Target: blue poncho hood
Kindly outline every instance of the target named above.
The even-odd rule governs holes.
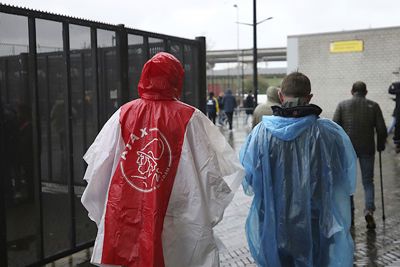
[[[259,266],[353,266],[353,242],[349,232],[351,218],[349,196],[354,194],[356,182],[356,156],[349,138],[340,126],[327,119],[320,119],[313,114],[305,117],[295,118],[286,118],[278,116],[264,116],[262,122],[257,125],[249,135],[242,147],[239,156],[246,171],[246,176],[242,183],[245,193],[254,197],[246,223],[246,234],[252,256]]]
[[[269,129],[270,133],[278,138],[286,141],[290,141],[296,138],[311,126],[316,120],[318,116],[312,115],[304,117],[298,118],[284,118],[277,116],[264,116],[262,120],[266,128]]]

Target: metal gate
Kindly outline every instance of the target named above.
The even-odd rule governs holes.
[[[205,38],[201,37],[191,40],[126,28],[122,25],[111,25],[4,5],[0,5],[0,141],[2,158],[0,167],[3,171],[0,189],[0,266],[39,266],[93,245],[97,226],[87,218],[87,213],[79,201],[85,185],[82,179],[86,167],[82,157],[107,119],[123,104],[138,97],[137,86],[144,63],[157,52],[166,51],[174,55],[180,60],[185,71],[183,92],[181,100],[204,111],[206,94],[205,47]]]

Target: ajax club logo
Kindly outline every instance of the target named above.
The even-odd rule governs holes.
[[[150,128],[148,131],[147,128],[143,128],[138,135],[132,133],[121,156],[120,166],[123,178],[135,189],[144,192],[150,192],[159,188],[170,170],[172,157],[171,149],[167,140],[160,130],[156,128]]]

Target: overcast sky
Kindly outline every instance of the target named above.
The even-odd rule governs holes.
[[[197,36],[207,36],[207,48],[212,50],[223,49],[237,49],[237,10],[240,22],[253,23],[253,0],[113,0],[109,1],[97,0],[0,0],[3,4],[9,4],[81,18],[114,24],[123,24],[127,27],[193,39]],[[287,36],[291,35],[384,27],[400,26],[400,0],[274,0],[257,0],[257,22],[269,17],[274,18],[258,25],[258,47],[279,47],[286,46]],[[252,26],[239,25],[239,48],[249,48],[253,47]],[[238,5],[238,9],[232,5]]]

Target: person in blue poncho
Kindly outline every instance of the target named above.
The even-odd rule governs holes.
[[[309,104],[312,97],[310,79],[300,72],[294,72],[283,80],[279,96],[282,103],[280,106],[272,106],[274,116],[263,116],[262,121],[251,132],[242,147],[239,156],[247,174],[242,183],[245,193],[254,197],[246,223],[246,234],[252,256],[259,266],[353,266],[353,255],[354,245],[350,232],[351,216],[349,196],[355,193],[357,170],[356,155],[350,140],[342,128],[330,120],[318,118],[322,110],[317,105]]]

